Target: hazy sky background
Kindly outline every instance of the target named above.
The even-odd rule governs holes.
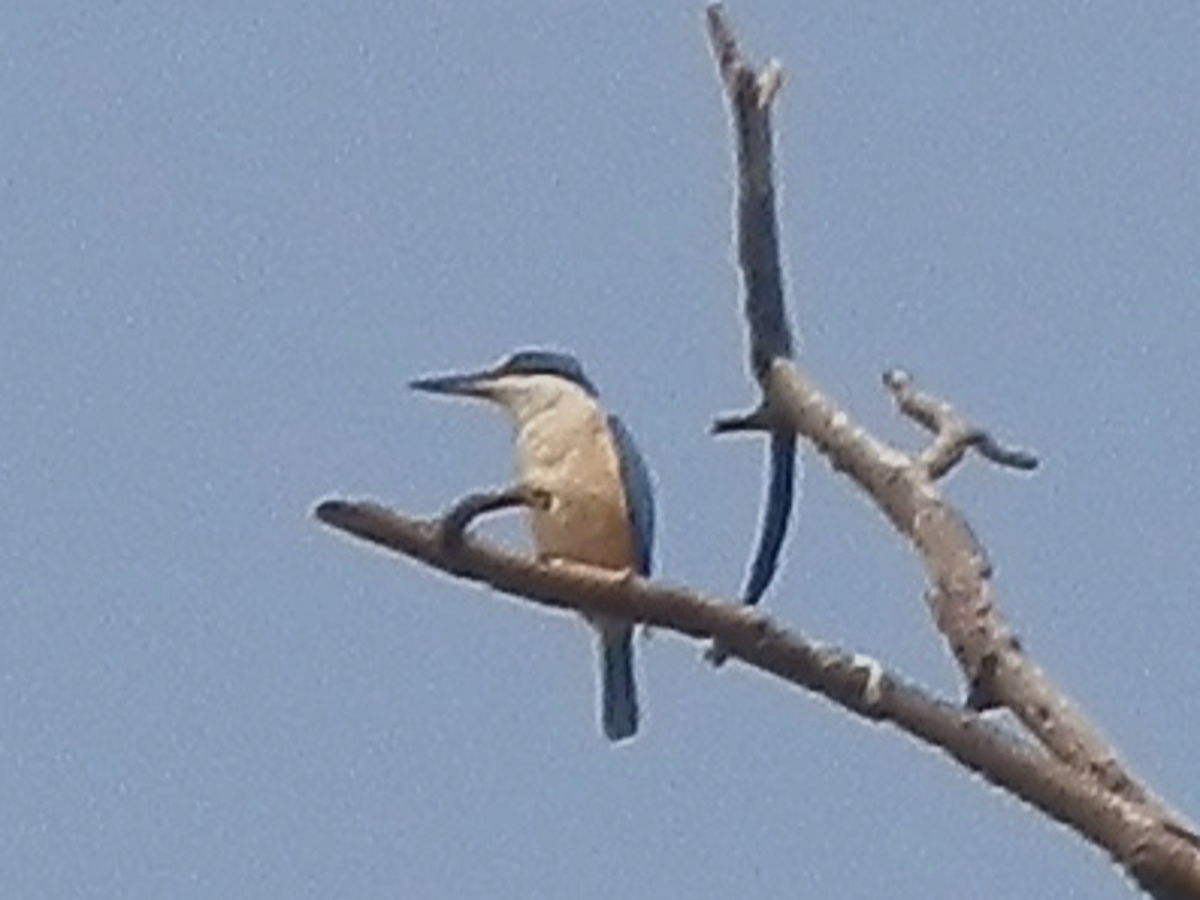
[[[718,443],[704,434],[712,415],[752,403],[731,261],[729,126],[695,3],[218,3],[78,2],[6,4],[0,19],[0,808],[0,889],[6,897],[619,898],[779,896],[1126,898],[1132,892],[1097,851],[912,741],[733,664],[713,673],[694,645],[661,633],[638,647],[645,727],[635,742],[614,748],[598,735],[591,633],[577,621],[512,602],[329,533],[310,520],[311,505],[332,493],[370,496],[422,514],[509,477],[508,433],[500,417],[406,392],[410,376],[487,363],[516,347],[543,342],[574,349],[636,433],[658,476],[661,576],[730,597],[741,582],[758,511],[762,446],[752,438]],[[1199,585],[1200,300],[1200,7],[1193,3],[1027,2],[988,4],[745,2],[730,10],[750,51],[782,59],[788,78],[777,112],[784,246],[805,361],[818,381],[879,435],[911,449],[921,437],[892,413],[878,373],[896,363],[1006,439],[1039,452],[1044,468],[1031,478],[969,463],[947,484],[994,555],[1002,607],[1037,660],[1088,710],[1138,773],[1184,812],[1200,817]],[[962,696],[957,672],[923,607],[918,565],[843,478],[809,453],[798,525],[768,608],[809,635],[868,653],[947,698]],[[487,530],[511,542],[522,532],[502,523]]]

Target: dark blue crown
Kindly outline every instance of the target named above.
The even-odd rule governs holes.
[[[537,349],[528,349],[516,352],[499,364],[492,373],[497,376],[509,374],[516,375],[551,375],[570,381],[585,390],[589,395],[596,396],[598,391],[585,374],[579,361],[572,355],[561,352]]]

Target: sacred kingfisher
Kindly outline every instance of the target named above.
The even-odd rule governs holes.
[[[545,350],[521,350],[488,369],[476,373],[423,378],[411,382],[412,389],[482,399],[502,407],[514,425],[519,485],[549,498],[545,507],[531,506],[530,525],[536,552],[541,559],[564,559],[614,570],[630,570],[645,577],[651,570],[655,510],[649,471],[624,423],[601,408],[596,389],[576,359],[568,354]],[[633,622],[596,616],[587,617],[599,634],[602,686],[602,722],[605,735],[614,742],[634,736],[638,725],[638,708],[633,662]]]

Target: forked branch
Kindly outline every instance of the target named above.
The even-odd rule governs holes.
[[[758,378],[765,394],[758,412],[717,422],[717,431],[740,430],[766,420],[773,432],[787,426],[808,440],[834,468],[850,477],[919,554],[927,574],[927,603],[968,684],[969,708],[1007,707],[1043,747],[1068,770],[1089,779],[1111,800],[1126,802],[1158,825],[1153,834],[1182,836],[1180,863],[1184,881],[1144,868],[1147,832],[1125,834],[1117,843],[1097,839],[1094,832],[1080,831],[1102,846],[1147,888],[1161,896],[1200,895],[1200,844],[1189,825],[1142,786],[1121,764],[1116,754],[1074,703],[1031,661],[1001,617],[992,585],[989,558],[963,516],[941,497],[936,482],[961,461],[969,448],[1003,467],[1031,470],[1037,463],[1032,455],[1003,447],[986,431],[969,425],[950,405],[918,392],[907,375],[896,371],[884,377],[901,411],[934,435],[928,450],[914,457],[883,444],[854,422],[791,359],[777,354]],[[769,114],[780,83],[779,65],[770,62],[759,74],[740,52],[731,23],[720,4],[706,9],[710,43],[728,99],[737,144],[738,246],[777,252],[774,204],[748,202],[745,196],[774,197]],[[782,285],[770,283],[769,275],[781,271],[777,259],[751,258],[740,255],[752,345],[771,341],[773,323],[785,319]]]
[[[1146,890],[1158,898],[1200,898],[1200,842],[1187,822],[1156,799],[1127,771],[1087,719],[1027,656],[1000,616],[986,552],[962,515],[942,498],[937,483],[972,451],[1000,467],[1022,470],[1037,464],[1032,455],[1007,447],[957,413],[951,405],[919,391],[904,372],[890,372],[884,379],[901,412],[933,435],[927,450],[911,455],[884,444],[854,422],[793,361],[779,261],[768,111],[781,86],[781,68],[772,63],[759,73],[744,60],[724,10],[718,4],[707,8],[709,36],[730,106],[737,143],[738,236],[753,367],[763,395],[758,410],[717,422],[714,432],[757,430],[802,437],[868,496],[923,560],[928,582],[926,598],[934,620],[965,676],[967,704],[948,703],[906,683],[877,661],[818,644],[748,608],[679,587],[570,563],[543,564],[471,537],[465,530],[475,514],[510,505],[536,505],[540,498],[509,493],[470,496],[440,519],[414,519],[369,502],[326,500],[314,512],[323,523],[446,572],[546,606],[635,620],[719,645],[729,656],[828,699],[865,719],[892,723],[1103,848]],[[980,711],[998,706],[1008,708],[1027,729],[1032,741],[990,725]]]

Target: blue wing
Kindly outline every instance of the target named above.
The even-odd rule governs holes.
[[[759,542],[743,597],[744,603],[751,605],[757,603],[771,582],[776,570],[780,553],[787,531],[793,502],[796,459],[796,438],[793,433],[776,433],[770,435],[770,468],[767,493]]]
[[[609,415],[608,424],[618,458],[620,475],[624,489],[630,525],[634,540],[636,571],[643,576],[650,574],[652,565],[655,513],[652,482],[649,470],[637,447],[632,435],[617,416]]]

